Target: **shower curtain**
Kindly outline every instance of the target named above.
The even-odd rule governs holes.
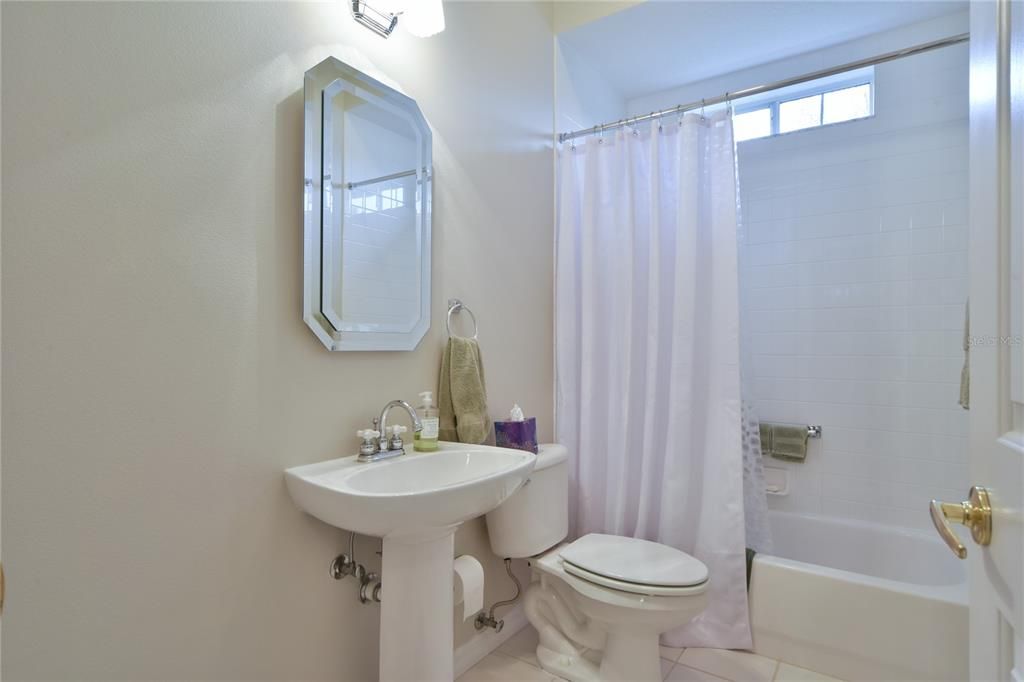
[[[710,606],[691,623],[663,637],[668,645],[751,648],[745,570],[743,420],[746,415],[741,398],[737,224],[737,172],[730,114],[722,112],[705,117],[693,115],[634,130],[620,129],[613,135],[589,137],[578,145],[565,144],[560,152],[556,293],[557,434],[572,452],[570,510],[574,533],[604,532],[659,541],[695,555],[709,567]]]

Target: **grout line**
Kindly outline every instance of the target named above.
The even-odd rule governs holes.
[[[772,215],[766,218],[748,219],[748,224],[753,224],[789,220],[809,219],[848,214],[853,212],[891,209],[930,203],[968,200],[969,196],[965,194],[952,194],[942,199],[931,199],[923,201],[900,201],[892,203],[873,203],[865,206],[862,202],[851,208],[843,208],[823,212],[801,213],[790,215]],[[756,199],[752,201],[771,202],[777,199],[782,200],[797,198],[789,196],[781,196],[762,199]],[[944,223],[930,227],[941,227],[959,225],[959,223]],[[824,237],[811,237],[811,239],[818,239]],[[933,177],[952,174],[941,174]],[[886,232],[886,230],[879,230],[879,232]]]
[[[754,377],[764,379],[774,379],[785,378],[794,381],[803,381],[812,382],[816,385],[820,383],[834,383],[846,385],[852,384],[859,385],[893,384],[897,385],[912,384],[921,384],[936,387],[947,387],[951,385],[959,385],[959,382],[953,381],[931,380],[915,380],[877,379],[862,379],[858,378],[840,379],[824,377],[804,378],[793,378],[788,376],[782,377],[772,377],[765,374],[760,377]]]
[[[842,287],[919,283],[942,282],[954,282],[963,279],[958,276],[928,277],[926,278],[909,275],[901,278],[891,277],[870,277],[849,281],[827,282],[799,282],[792,284],[762,284],[749,286],[751,291],[769,292],[784,289],[798,289],[803,290]],[[905,257],[928,256],[941,256],[954,255],[967,257],[967,252],[951,252],[945,252],[909,255]],[[809,264],[807,262],[764,265],[751,267],[770,267],[800,265]],[[844,261],[822,259],[820,262],[834,265]],[[877,257],[867,257],[861,260],[877,260]],[[933,306],[950,305],[954,304],[924,304]],[[897,304],[887,307],[894,308],[904,306]],[[913,304],[906,304],[906,307],[919,307]],[[770,308],[761,308],[756,310],[777,310]]]
[[[950,303],[920,303],[872,304],[840,306],[832,305],[805,307],[794,306],[778,308],[749,308],[751,312],[817,312],[823,310],[840,310],[844,312],[850,312],[854,310],[868,310],[866,311],[901,309],[905,308],[916,309],[926,306],[930,307],[945,306],[957,306],[962,308],[963,302],[957,301]],[[939,278],[932,280],[919,280],[923,281],[944,281],[948,279],[962,279],[960,278]],[[832,285],[817,285],[824,289]],[[785,288],[800,288],[799,286]]]
[[[950,145],[910,151],[900,154],[882,154],[817,166],[812,164],[801,168],[778,168],[774,177],[770,171],[776,170],[771,163],[783,150],[747,161],[746,171],[740,171],[740,188],[746,187],[750,201],[763,201],[778,198],[809,197],[821,191],[867,190],[878,187],[888,188],[891,183],[868,171],[883,162],[889,167],[885,170],[895,175],[889,180],[908,184],[950,174],[958,174],[968,169],[969,145],[957,142]],[[807,175],[818,176],[818,180],[804,181]],[[804,158],[816,156],[813,149]]]
[[[852,208],[847,208],[831,211],[825,211],[818,213],[800,213],[793,215],[774,215],[766,218],[748,219],[747,225],[785,220],[802,220],[814,218],[823,218],[827,216],[842,215],[864,211],[883,211],[887,209],[895,209],[926,204],[935,204],[969,200],[968,195],[951,195],[942,199],[933,199],[913,202],[901,201],[893,203],[874,203],[866,206],[861,203]],[[779,200],[798,199],[797,195],[748,200],[756,202],[772,202]],[[950,227],[963,225],[962,221],[952,221],[946,222],[944,218],[941,223],[934,225],[922,225],[922,227]],[[828,191],[836,191],[844,189],[844,187],[829,189],[822,189],[808,193],[808,196],[819,195]],[[906,228],[888,229],[881,229],[881,223],[878,232],[901,231]],[[752,246],[759,244],[775,244],[779,242],[748,242]],[[826,236],[821,237],[807,237],[811,240],[830,239]],[[929,177],[939,177],[943,175],[950,175],[959,173],[940,173]],[[800,240],[781,240],[785,242],[795,242]],[[868,233],[877,233],[875,229]]]
[[[890,412],[894,409],[913,410],[944,413],[951,412],[959,414],[963,412],[962,408],[954,403],[949,407],[930,407],[907,405],[879,404],[867,403],[862,401],[848,402],[840,402],[825,400],[802,399],[764,398],[754,396],[757,401],[765,403],[790,403],[796,405],[832,406],[844,409],[851,405],[875,408],[884,408],[886,412]],[[847,426],[840,424],[833,424],[837,427],[852,428],[875,431],[893,429],[882,429],[876,426],[866,427]],[[951,381],[949,385],[955,385]]]

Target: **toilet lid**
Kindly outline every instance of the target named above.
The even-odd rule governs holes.
[[[677,549],[658,543],[640,539],[600,534],[589,534],[561,549],[560,556],[564,561],[590,574],[629,584],[660,587],[689,587],[704,583],[708,578],[707,567],[699,560]]]

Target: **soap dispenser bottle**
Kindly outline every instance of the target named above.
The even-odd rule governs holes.
[[[416,411],[422,426],[422,430],[414,434],[414,450],[419,451],[434,451],[438,449],[439,415],[437,408],[433,406],[432,391],[425,391],[420,393],[421,405]]]

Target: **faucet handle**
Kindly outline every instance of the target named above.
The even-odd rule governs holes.
[[[380,434],[379,430],[371,429],[365,429],[356,431],[357,437],[361,438],[362,442],[360,446],[360,456],[367,456],[375,454],[379,449],[378,445]]]
[[[400,434],[405,432],[409,429],[403,425],[396,425],[389,427],[392,435],[388,442],[388,450],[393,451],[404,449],[404,444]]]

